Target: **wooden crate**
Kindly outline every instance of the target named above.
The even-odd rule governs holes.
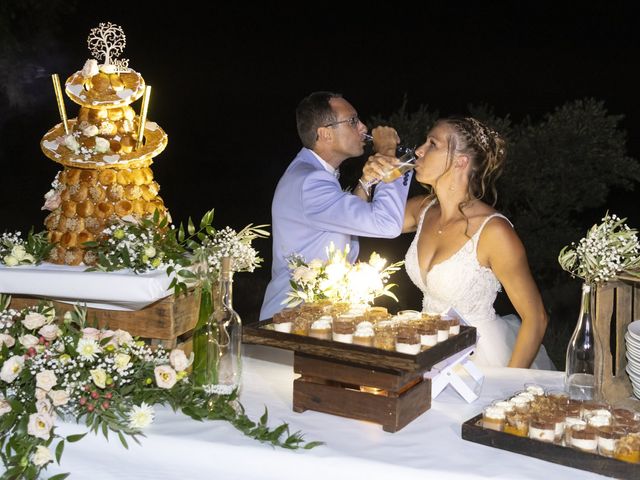
[[[397,432],[431,407],[431,380],[423,378],[424,373],[446,358],[476,343],[476,331],[474,327],[462,326],[459,334],[415,355],[407,354],[281,332],[270,329],[270,320],[246,325],[243,329],[243,342],[294,350],[294,372],[300,374],[293,384],[293,410],[297,412],[312,410],[380,424],[385,431]]]
[[[597,392],[600,398],[612,404],[624,406],[640,411],[640,401],[634,397],[630,380],[626,370],[627,361],[625,336],[629,323],[640,318],[640,279],[629,276],[621,276],[617,279],[597,287],[595,294],[595,320],[594,329],[597,339],[595,346],[596,364],[595,379]]]
[[[199,290],[193,289],[184,294],[177,297],[171,295],[155,302],[140,310],[132,311],[109,310],[87,307],[87,319],[89,324],[100,328],[121,329],[128,331],[131,335],[140,337],[153,345],[163,345],[166,349],[177,348],[185,348],[187,355],[191,350],[191,336],[197,321],[199,306]],[[11,308],[20,309],[40,303],[42,299],[30,296],[12,295]],[[52,300],[56,311],[61,315],[74,309],[74,304],[60,302]],[[81,304],[83,300],[76,301]]]
[[[562,465],[621,479],[637,480],[640,476],[640,465],[630,463],[592,453],[577,450],[566,446],[538,441],[525,437],[521,437],[498,431],[483,428],[481,424],[482,413],[463,423],[461,434],[463,439],[476,443],[544,460]]]

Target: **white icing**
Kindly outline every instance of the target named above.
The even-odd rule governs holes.
[[[343,343],[353,343],[353,334],[343,334],[333,333],[332,337],[334,341],[340,342]]]
[[[541,441],[548,442],[553,442],[555,439],[555,431],[551,429],[541,429],[530,426],[529,429],[529,438]]]
[[[123,89],[123,90],[116,93],[116,95],[122,99],[126,99],[130,97],[134,94],[133,90],[129,89]],[[120,101],[116,102],[118,103],[118,104],[123,102]]]
[[[541,386],[537,385],[527,385],[526,388],[526,392],[528,392],[535,396],[543,396],[544,394],[544,390]]]
[[[506,416],[505,409],[501,407],[495,405],[491,405],[486,407],[483,412],[483,417],[489,418],[497,420],[504,420]]]
[[[357,336],[364,337],[371,337],[374,335],[374,331],[373,326],[370,322],[361,322],[356,326],[356,330],[354,334]]]
[[[109,64],[103,64],[99,66],[99,70],[103,73],[108,74],[112,74],[117,72],[117,68],[115,65]]]
[[[113,155],[107,155],[103,156],[104,163],[105,162],[109,164],[116,163],[120,159],[120,155],[115,154]]]
[[[52,151],[56,151],[59,145],[57,141],[52,141],[44,140],[43,142],[43,146],[48,149]]]
[[[592,426],[595,427],[605,426],[610,425],[611,421],[611,417],[610,416],[602,415],[596,414],[598,415],[592,415],[588,417],[587,423]]]
[[[330,329],[332,324],[332,318],[329,316],[322,316],[311,324],[310,328],[315,329]]]
[[[66,87],[67,91],[76,96],[79,96],[83,91],[83,87],[82,85],[74,84],[68,84]]]
[[[512,402],[508,401],[499,401],[494,403],[495,408],[496,407],[501,408],[506,412],[510,412],[514,410],[515,406]]]
[[[396,351],[401,353],[412,354],[416,354],[420,352],[420,347],[421,345],[417,343],[415,344],[400,343],[396,343]]]

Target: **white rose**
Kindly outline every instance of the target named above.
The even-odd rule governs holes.
[[[48,440],[50,436],[50,431],[53,425],[53,420],[51,416],[47,414],[43,413],[34,413],[29,416],[28,429],[28,434],[33,436],[44,440]]]
[[[131,359],[130,355],[125,354],[121,353],[118,353],[114,358],[114,364],[117,370],[120,371],[124,370],[130,363],[130,359]]]
[[[172,388],[177,382],[177,378],[176,371],[168,365],[164,365],[158,366],[154,369],[156,383],[158,387],[168,389]]]
[[[23,263],[27,262],[28,263],[33,264],[35,263],[35,259],[33,256],[33,255],[26,253],[22,260]]]
[[[302,280],[307,283],[309,283],[315,280],[317,276],[317,272],[314,270],[310,269],[306,269],[302,276]]]
[[[323,266],[323,262],[319,259],[313,259],[308,263],[309,268],[316,270],[321,270]]]
[[[57,384],[57,378],[53,371],[49,370],[45,370],[36,374],[36,387],[48,392],[51,388]]]
[[[347,272],[347,267],[342,263],[333,263],[328,265],[325,269],[325,273],[330,281],[335,282],[342,280]]]
[[[171,364],[176,371],[179,372],[184,370],[190,366],[193,360],[193,353],[190,358],[187,358],[183,350],[175,349],[171,351],[169,359]]]
[[[34,347],[39,344],[39,339],[33,335],[28,334],[18,338],[19,343],[23,345],[25,349],[30,349],[28,348]]]
[[[4,414],[9,413],[12,409],[10,403],[4,399],[0,399],[0,416],[1,418]]]
[[[15,245],[12,249],[10,254],[14,257],[19,261],[23,260],[26,253],[25,247],[22,245]]]
[[[50,342],[56,339],[60,333],[60,330],[58,326],[54,324],[50,324],[42,327],[38,332],[44,339]]]
[[[6,266],[10,266],[9,267],[18,265],[19,261],[14,257],[10,255],[5,255],[7,256],[3,257],[3,262]]]
[[[8,334],[3,334],[5,333],[1,334],[0,335],[0,347],[1,349],[3,345],[5,345],[9,348],[13,347],[15,344],[15,339],[11,336]]]
[[[52,405],[50,400],[46,398],[43,399],[38,401],[35,403],[37,413],[51,415],[52,411]]]
[[[295,282],[299,282],[302,278],[307,269],[307,268],[303,266],[299,266],[294,270],[292,274],[292,278]]]
[[[38,445],[35,452],[31,455],[31,460],[34,465],[41,467],[52,461],[53,459],[52,455],[48,447],[42,445]]]
[[[107,74],[112,74],[117,72],[117,69],[115,65],[111,64],[101,64],[99,67],[100,72]]]
[[[107,375],[105,370],[99,368],[90,371],[91,376],[93,381],[96,386],[102,389],[105,389]]]
[[[104,138],[100,137],[95,137],[95,151],[98,153],[104,153],[108,151],[110,147],[110,145],[109,141]]]
[[[144,253],[147,257],[152,258],[157,254],[155,247],[153,245],[149,245],[144,248]]]
[[[22,324],[29,330],[34,330],[41,327],[46,324],[46,317],[40,313],[32,312],[24,316],[26,317],[22,320]]]
[[[38,400],[42,400],[46,398],[47,394],[48,393],[44,390],[40,388],[36,388],[35,391],[35,398]]]
[[[52,401],[54,406],[61,406],[67,404],[70,398],[68,392],[65,390],[51,390],[48,394]]]
[[[114,337],[113,335],[112,340],[115,340],[118,346],[127,345],[133,342],[133,338],[130,333],[124,330],[119,329],[114,332]]]
[[[100,330],[90,327],[86,327],[81,330],[82,332],[82,338],[85,339],[99,341],[100,339]]]
[[[61,196],[59,192],[55,190],[51,189],[44,195],[45,201],[44,205],[41,208],[41,210],[47,210],[52,211],[60,207],[61,203]]]

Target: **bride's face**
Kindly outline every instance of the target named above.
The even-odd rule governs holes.
[[[451,128],[444,124],[440,124],[435,127],[428,133],[425,143],[420,146],[416,149],[416,154],[417,158],[415,172],[416,180],[423,184],[435,185],[435,182],[449,169],[448,152],[449,139],[451,134]]]

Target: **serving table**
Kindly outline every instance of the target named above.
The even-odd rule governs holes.
[[[535,479],[568,478],[593,479],[606,477],[466,441],[461,438],[461,424],[481,412],[483,406],[498,398],[503,398],[521,388],[526,381],[554,388],[562,387],[562,372],[499,368],[482,368],[485,378],[480,398],[470,405],[452,389],[447,387],[433,402],[430,409],[397,433],[384,432],[377,424],[311,411],[296,413],[292,411],[293,383],[293,352],[250,344],[245,347],[241,400],[251,418],[259,419],[267,405],[271,427],[286,421],[292,430],[304,432],[306,441],[319,440],[327,444],[308,451],[290,451],[263,444],[246,437],[225,422],[197,422],[168,408],[157,409],[156,421],[146,430],[140,446],[131,441],[127,451],[114,436],[107,443],[102,436],[88,435],[79,442],[67,445],[60,466],[53,463],[47,473],[72,472],[70,479],[110,480],[115,479],[251,479],[304,480],[315,479],[445,479]],[[57,430],[60,435],[84,432],[83,427],[70,423],[62,423]]]

